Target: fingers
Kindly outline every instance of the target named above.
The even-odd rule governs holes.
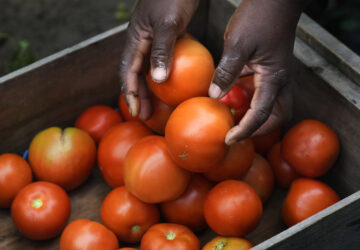
[[[173,52],[175,44],[177,37],[177,32],[176,28],[171,25],[162,25],[154,30],[154,37],[152,46],[151,57],[151,76],[153,80],[158,83],[161,83],[167,80],[171,70]]]
[[[139,118],[144,121],[148,120],[151,117],[152,113],[152,104],[149,95],[149,91],[148,91],[146,82],[144,78],[143,77],[139,77],[138,81],[139,83],[139,93],[140,105],[140,109]]]
[[[279,90],[284,84],[283,73],[277,73],[280,71],[271,71],[272,73],[257,72],[254,76],[255,87],[255,91],[250,108],[237,126],[233,127],[226,135],[225,142],[229,145],[251,136],[254,132],[260,128],[259,132],[265,132],[280,124],[282,117],[281,113],[275,113],[269,118],[270,114],[272,114],[274,103],[278,95]],[[263,124],[268,120],[268,124],[264,125]]]
[[[216,69],[208,92],[209,96],[215,99],[222,98],[231,88],[234,84],[246,61],[247,57],[243,55],[239,50],[237,51],[232,48],[227,48],[229,49],[225,49],[219,64]]]
[[[140,110],[139,89],[139,76],[143,66],[144,58],[150,49],[151,43],[149,36],[146,32],[141,32],[137,31],[134,27],[130,25],[128,29],[128,35],[127,40],[125,44],[121,61],[120,70],[119,75],[123,90],[125,99],[128,105],[129,109],[129,113],[133,116],[137,116]]]

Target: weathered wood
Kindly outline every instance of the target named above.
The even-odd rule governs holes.
[[[264,207],[264,215],[258,227],[246,237],[260,249],[287,249],[299,246],[303,249],[342,248],[352,249],[358,242],[360,211],[359,193],[355,193],[360,187],[360,157],[357,152],[360,147],[360,89],[349,77],[311,48],[303,41],[297,38],[294,53],[297,58],[294,62],[294,118],[291,124],[306,118],[320,119],[330,125],[338,133],[341,144],[341,154],[335,166],[324,179],[340,193],[342,197],[347,197],[328,209],[287,230],[281,219],[281,206],[287,191],[278,188]],[[26,68],[0,78],[0,153],[9,152],[19,152],[25,149],[35,133],[51,125],[68,126],[73,124],[75,117],[87,107],[97,103],[115,105],[119,91],[117,76],[119,58],[124,40],[125,25],[107,32],[38,62]],[[236,7],[236,2],[229,0],[211,0],[209,12],[206,0],[201,3],[199,11],[189,30],[203,41],[205,36],[206,44],[218,60],[222,52],[223,33],[229,18]],[[72,205],[71,221],[78,218],[87,218],[100,221],[99,214],[101,203],[110,189],[104,182],[96,167],[89,180],[79,188],[69,193]],[[48,241],[38,242],[25,239],[14,227],[8,209],[0,209],[0,249],[57,249],[59,237]],[[216,235],[211,229],[198,234],[203,244]]]
[[[35,63],[27,67],[0,78],[0,91],[1,95],[0,102],[0,152],[22,152],[36,133],[45,128],[53,125],[66,126],[88,106],[94,104],[102,104],[115,105],[120,91],[117,74],[120,54],[124,39],[124,32],[126,25],[118,27],[63,51]]]
[[[297,30],[297,36],[306,42],[323,57],[339,69],[342,73],[355,82],[360,86],[360,56],[355,53],[315,22],[311,18],[305,14],[303,14],[300,19]]]
[[[306,250],[337,249],[358,250],[360,247],[360,239],[359,235],[360,227],[360,213],[358,212],[360,209],[360,190],[352,195],[346,198],[330,207],[297,224],[285,231],[258,245],[253,248],[254,250],[271,249],[282,249],[286,250],[291,249],[298,250],[308,249]]]

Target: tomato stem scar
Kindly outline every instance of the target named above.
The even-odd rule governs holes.
[[[142,228],[138,225],[133,225],[135,226],[132,226],[130,230],[132,231],[130,232],[136,232],[140,230]]]
[[[174,240],[176,237],[176,233],[172,232],[170,232],[165,235],[167,240]]]
[[[41,208],[43,206],[43,202],[42,200],[38,198],[39,199],[36,199],[32,200],[31,206],[33,206],[31,207],[38,209],[36,208]]]
[[[224,248],[227,244],[227,243],[221,240],[219,241],[218,241],[215,247],[215,250],[220,250],[224,249]]]

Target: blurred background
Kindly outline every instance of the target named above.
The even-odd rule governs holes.
[[[65,1],[49,0],[26,1],[22,0],[0,0],[0,76],[27,65],[31,63],[107,30],[127,21],[136,3],[136,0],[108,0],[104,1],[92,0],[69,0]],[[360,0],[314,0],[305,12],[341,41],[358,54],[360,54]]]

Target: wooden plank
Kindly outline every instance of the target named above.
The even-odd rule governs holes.
[[[287,230],[256,246],[252,249],[256,250],[269,249],[274,249],[278,250],[282,249],[286,250],[291,249],[298,250],[308,249],[306,250],[333,249],[339,249],[358,250],[360,246],[360,239],[359,235],[360,227],[360,190],[352,195],[344,199],[330,207],[295,225]]]
[[[330,62],[350,79],[360,85],[360,56],[355,53],[351,50],[345,45],[315,22],[307,15],[303,14],[300,19],[297,30],[297,36],[303,40],[308,44],[315,50],[323,57]]]
[[[22,152],[36,133],[49,126],[67,126],[87,107],[93,104],[102,104],[115,105],[120,89],[117,74],[120,55],[124,41],[124,31],[127,25],[122,25],[70,48],[62,51],[22,69],[0,78],[0,91],[1,95],[0,102],[0,152]]]

